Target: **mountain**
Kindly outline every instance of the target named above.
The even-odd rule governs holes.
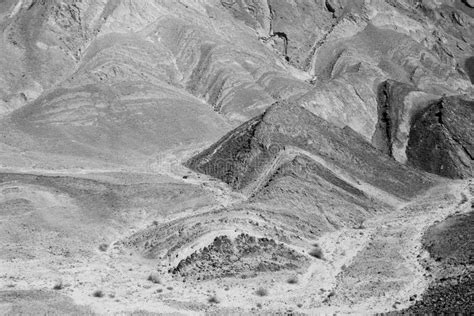
[[[260,202],[270,206],[274,209],[284,209],[284,213],[301,215],[309,211],[309,218],[305,218],[304,222],[317,223],[321,226],[344,226],[346,221],[354,225],[362,221],[372,213],[395,206],[402,201],[406,201],[420,194],[438,182],[436,178],[424,173],[410,169],[383,155],[350,128],[338,128],[301,107],[290,103],[281,102],[272,106],[263,114],[245,123],[225,136],[214,145],[191,159],[185,164],[191,169],[218,178],[248,196],[252,202]]]
[[[205,0],[0,0],[0,267],[0,314],[253,314],[257,313],[348,314],[430,312],[467,312],[474,307],[467,279],[472,268],[465,254],[470,252],[472,200],[474,65],[474,8],[471,0]]]

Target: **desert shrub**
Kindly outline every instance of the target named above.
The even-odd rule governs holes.
[[[158,274],[156,273],[152,273],[148,276],[147,280],[152,282],[156,284],[161,284],[161,280]]]
[[[99,250],[104,252],[107,251],[108,247],[108,244],[104,243],[103,243],[99,245]]]
[[[54,290],[60,290],[64,288],[63,282],[60,280],[56,282],[53,287]]]
[[[297,284],[298,282],[298,278],[295,276],[293,276],[291,277],[287,280],[288,285],[289,284]]]
[[[170,286],[166,288],[169,290],[172,291],[173,289],[174,288]]]
[[[256,304],[257,308],[262,308],[262,304],[260,303],[258,303]]]
[[[298,303],[297,306],[299,308],[300,308],[304,305],[302,303]]]
[[[93,295],[93,297],[101,298],[104,297],[104,292],[101,290],[95,290],[92,295]]]
[[[262,288],[257,289],[256,294],[259,296],[267,296],[268,294],[268,290],[264,288],[260,287]]]
[[[318,246],[320,245],[315,244],[313,249],[309,252],[309,256],[310,255],[314,257],[320,259],[324,259],[322,249]]]
[[[208,298],[208,302],[212,304],[217,304],[221,302],[220,298],[215,295],[213,295]]]

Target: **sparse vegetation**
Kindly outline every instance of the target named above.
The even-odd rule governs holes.
[[[298,303],[297,306],[298,308],[302,308],[303,304],[302,303]]]
[[[297,284],[298,282],[298,278],[295,276],[290,277],[288,280],[287,278],[287,283],[290,284]]]
[[[60,280],[56,282],[53,287],[54,290],[60,290],[64,288],[64,285],[62,281]]]
[[[108,244],[104,243],[103,243],[99,245],[99,250],[104,252],[107,251],[108,247]]]
[[[173,289],[173,287],[170,286],[166,288],[169,290],[170,291],[174,290]]]
[[[212,304],[217,304],[221,302],[220,298],[215,295],[213,295],[208,298],[208,302]]]
[[[104,297],[105,294],[104,293],[102,290],[95,290],[92,295],[93,295],[93,297],[101,298]]]
[[[268,290],[264,288],[260,287],[255,293],[259,296],[267,296],[268,294]]]
[[[161,284],[161,280],[158,274],[154,272],[152,273],[148,276],[147,280],[152,282],[156,284]]]
[[[313,244],[314,248],[309,252],[309,256],[310,254],[311,256],[322,260],[324,258],[322,250],[318,244]]]
[[[262,308],[262,304],[260,303],[258,303],[256,304],[257,308]]]

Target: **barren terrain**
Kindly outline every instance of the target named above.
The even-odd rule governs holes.
[[[344,314],[472,313],[474,306],[472,291],[473,264],[474,58],[474,4],[463,0],[231,0],[0,0],[0,261],[0,315],[61,315]]]
[[[2,176],[2,275],[2,311],[14,313],[21,311],[34,313],[27,295],[34,295],[41,310],[59,312],[63,310],[89,310],[100,313],[148,311],[161,313],[248,312],[259,310],[317,313],[348,313],[385,312],[406,307],[413,303],[412,297],[421,298],[430,280],[421,264],[429,255],[422,247],[421,239],[427,228],[453,214],[464,214],[471,210],[471,193],[469,181],[444,181],[409,202],[401,203],[391,212],[377,215],[353,228],[343,228],[312,239],[302,238],[297,242],[284,241],[267,230],[262,234],[261,227],[272,223],[254,209],[221,210],[241,201],[222,182],[179,168],[174,172],[177,180],[155,174],[136,174],[137,181],[126,183],[120,174],[104,173],[62,176],[38,176],[26,174],[10,174]],[[189,256],[225,237],[231,242],[242,234],[248,234],[257,238],[266,238],[280,250],[258,246],[253,256],[243,256],[242,252],[224,253],[231,248],[225,247],[219,259],[209,257],[216,271],[208,269],[203,256]],[[162,253],[147,252],[146,247],[130,247],[128,240],[136,241],[137,234],[143,234],[156,226],[172,227],[170,231],[155,236],[155,243],[165,243]],[[203,218],[214,225],[211,231],[196,232],[196,236],[188,236],[178,227],[191,227],[193,222],[202,223]],[[322,251],[322,259],[308,255],[316,242]],[[127,203],[133,202],[134,208],[123,214],[128,207],[112,195],[124,195]],[[180,269],[179,263],[187,257],[195,272],[189,273],[189,268]],[[291,254],[295,264],[284,265],[285,253]],[[220,304],[208,304],[208,298],[217,295]],[[255,293],[261,286],[269,293],[261,297]],[[156,274],[159,282],[155,283],[148,280],[150,274]],[[166,247],[174,242],[180,245],[173,251]],[[104,297],[93,297],[95,290],[103,291]],[[88,213],[89,209],[102,210],[99,214]],[[88,197],[85,201],[79,197],[85,192]],[[239,241],[248,247],[248,240]],[[62,289],[53,289],[60,282]],[[269,266],[261,265],[266,259]],[[258,270],[250,267],[259,264]],[[59,297],[71,297],[69,301]]]

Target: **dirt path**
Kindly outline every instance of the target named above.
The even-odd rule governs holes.
[[[198,148],[180,148],[162,153],[157,159],[150,164],[150,169],[155,172],[183,182],[184,183],[200,186],[210,192],[219,204],[215,207],[227,207],[235,203],[243,201],[246,197],[242,194],[234,191],[225,183],[217,179],[215,179],[204,174],[198,173],[188,168],[183,165],[185,161],[199,151],[202,146]]]
[[[405,308],[414,302],[409,300],[415,296],[419,298],[428,285],[429,277],[419,261],[428,255],[422,248],[421,239],[426,229],[437,221],[441,221],[451,214],[470,211],[468,203],[460,204],[463,193],[469,195],[469,190],[466,182],[458,182],[437,186],[422,196],[404,206],[400,210],[374,218],[366,222],[364,231],[368,238],[362,239],[359,248],[351,247],[352,255],[346,255],[343,259],[346,266],[337,277],[337,281],[332,280],[334,296],[320,307],[321,312],[363,313],[385,312],[399,308]],[[329,235],[325,235],[322,239],[329,261],[335,268],[332,275],[337,272],[337,267],[340,267],[341,259],[333,255],[344,248]],[[354,232],[346,235],[343,239],[346,243],[353,244],[354,238]],[[316,283],[314,277],[311,283]]]
[[[366,221],[363,229],[343,229],[325,234],[316,241],[324,252],[324,260],[314,259],[306,271],[298,276],[299,283],[291,287],[283,280],[272,285],[271,293],[279,293],[271,296],[272,303],[267,307],[277,310],[287,307],[286,302],[292,301],[301,303],[304,307],[299,310],[309,313],[326,314],[340,313],[345,314],[362,314],[384,312],[405,308],[415,302],[409,299],[415,295],[419,299],[429,284],[429,276],[419,262],[429,255],[422,248],[421,239],[426,229],[437,221],[441,221],[451,214],[470,211],[470,203],[463,203],[463,195],[470,196],[467,182],[458,181],[440,185],[414,200],[399,206],[397,210]]]

